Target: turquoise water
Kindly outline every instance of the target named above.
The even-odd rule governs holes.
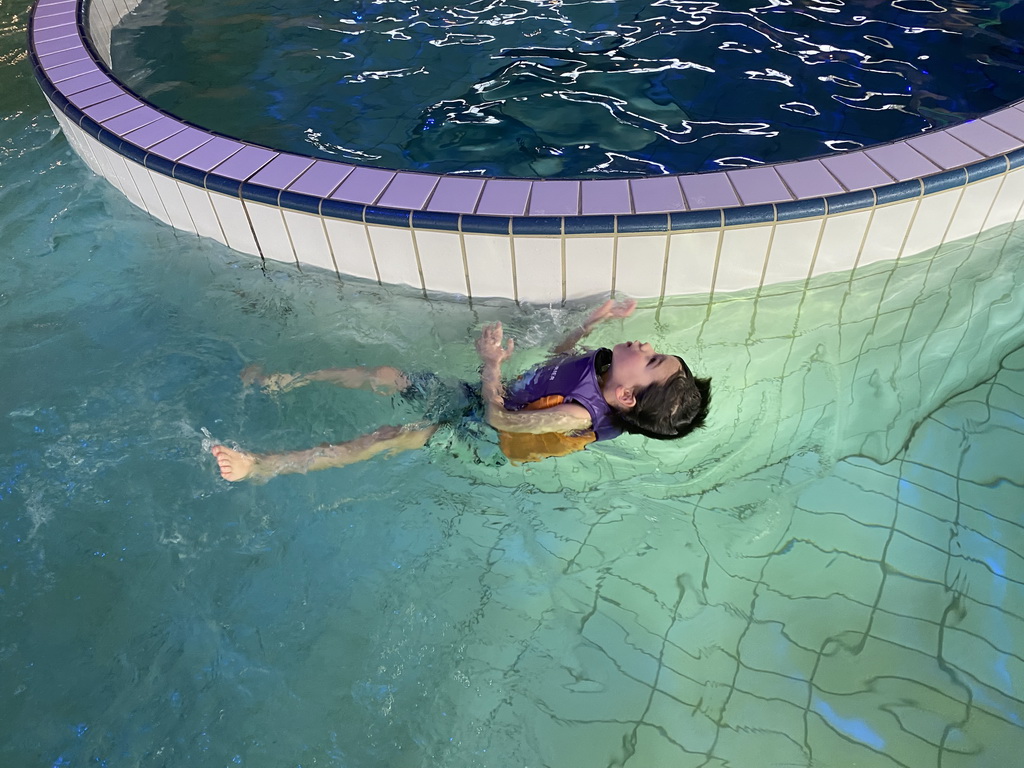
[[[931,0],[747,2],[592,0],[514,3],[374,1],[278,3],[244,0],[210,3],[191,0],[147,0],[113,32],[113,70],[143,97],[175,114],[210,129],[280,149],[389,168],[526,177],[609,177],[717,170],[826,155],[901,138],[977,116],[1022,98],[1024,12],[1016,2]]]
[[[676,445],[624,438],[600,450],[520,469],[500,464],[488,440],[439,442],[428,450],[335,471],[235,486],[221,481],[204,449],[205,433],[264,451],[347,438],[393,417],[390,400],[312,386],[278,397],[243,391],[237,373],[250,362],[285,371],[340,364],[396,363],[471,378],[478,367],[469,340],[485,321],[501,318],[521,343],[514,365],[527,366],[585,310],[428,303],[409,293],[277,268],[165,227],[134,208],[72,155],[36,87],[25,59],[22,9],[1,0],[0,227],[4,234],[0,329],[0,765],[495,766],[982,766],[1013,765],[1024,737],[1023,467],[1024,397],[1024,233],[1003,230],[939,255],[756,294],[670,301],[600,331],[594,342],[640,337],[679,351],[716,383],[714,418],[706,431]]]

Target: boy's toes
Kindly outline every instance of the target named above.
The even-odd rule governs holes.
[[[217,460],[219,471],[224,479],[232,482],[236,482],[244,479],[250,475],[254,467],[255,457],[250,454],[228,448],[222,445],[214,445],[210,451]]]
[[[247,366],[241,371],[240,378],[245,386],[261,385],[264,378],[264,371],[261,365],[256,364]]]
[[[286,392],[301,385],[299,374],[277,373],[263,376],[260,380],[259,383],[264,392],[271,393]]]

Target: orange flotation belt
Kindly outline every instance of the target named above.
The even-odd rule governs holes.
[[[596,440],[596,434],[589,430],[581,433],[547,433],[539,434],[499,432],[499,445],[502,451],[513,464],[518,464],[538,461],[551,457],[563,456],[582,450],[589,444]],[[542,410],[562,404],[565,398],[560,395],[549,395],[527,405],[522,410]]]

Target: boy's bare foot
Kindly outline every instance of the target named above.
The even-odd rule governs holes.
[[[252,474],[255,464],[255,455],[231,449],[223,445],[218,444],[211,447],[211,452],[217,461],[220,472],[224,479],[233,482],[244,480]]]
[[[262,386],[262,381],[265,375],[262,366],[254,364],[245,367],[240,373],[240,377],[243,385],[248,386],[256,385],[257,386]]]
[[[300,374],[278,373],[266,374],[260,365],[250,365],[243,369],[240,375],[243,384],[247,386],[257,386],[267,393],[286,392],[308,383]]]

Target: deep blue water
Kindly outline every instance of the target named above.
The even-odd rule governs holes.
[[[115,33],[114,70],[143,96],[173,113],[223,133],[281,149],[391,168],[528,177],[605,177],[715,170],[829,154],[900,138],[974,117],[1023,97],[1021,45],[1024,13],[1016,2],[931,0],[749,2],[637,1],[411,3],[402,1],[273,3],[250,0],[217,3],[173,0],[144,3]]]

